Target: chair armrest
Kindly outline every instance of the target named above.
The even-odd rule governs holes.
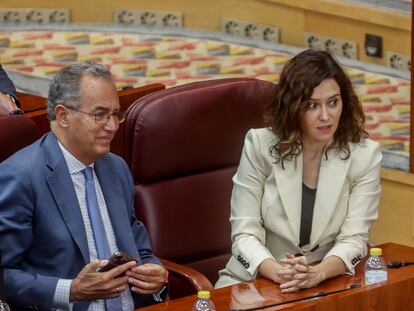
[[[175,263],[165,259],[160,259],[163,264],[167,269],[171,275],[190,283],[196,292],[203,290],[212,291],[214,288],[210,281],[201,273],[196,270],[186,266]]]

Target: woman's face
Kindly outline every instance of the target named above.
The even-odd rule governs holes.
[[[322,81],[318,86],[314,88],[313,92],[307,104],[305,113],[301,119],[302,139],[303,143],[310,144],[326,144],[332,139],[337,129],[342,111],[343,105],[339,86],[334,79],[329,78]]]

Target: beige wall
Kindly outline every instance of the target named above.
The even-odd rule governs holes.
[[[111,23],[114,8],[125,8],[183,12],[185,27],[215,31],[219,31],[220,17],[226,17],[278,26],[281,30],[281,42],[287,44],[300,47],[304,47],[304,33],[308,32],[350,40],[358,43],[359,49],[359,59],[385,65],[385,59],[381,59],[365,56],[363,49],[365,33],[371,33],[383,36],[384,51],[390,51],[410,55],[411,16],[351,4],[338,0],[195,0],[116,0],[85,1],[77,0],[66,1],[58,0],[1,0],[0,7],[6,8],[25,8],[29,7],[48,8],[70,7],[73,23]]]
[[[370,235],[371,243],[378,244],[386,242],[393,242],[407,245],[414,246],[414,174],[405,173],[400,171],[382,168],[381,177],[382,194],[380,208],[379,218],[373,226]]]
[[[305,29],[311,29],[313,33],[322,34],[331,37],[339,37],[342,39],[357,42],[359,49],[359,60],[380,64],[385,64],[385,60],[382,58],[371,57],[365,55],[364,50],[365,33],[380,35],[383,37],[383,51],[387,51],[400,53],[410,55],[411,47],[411,30],[407,30],[399,28],[394,28],[386,26],[370,23],[363,21],[353,21],[348,18],[329,15],[324,13],[311,12],[307,15]]]

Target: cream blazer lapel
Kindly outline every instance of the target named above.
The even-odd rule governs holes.
[[[323,233],[330,222],[335,216],[334,213],[340,196],[343,192],[343,188],[350,165],[350,158],[343,160],[339,157],[341,156],[337,150],[330,150],[328,153],[328,160],[322,159],[319,174],[317,192],[315,202],[311,236],[310,243],[310,249],[316,247],[323,237]]]
[[[294,234],[294,241],[297,245],[299,243],[300,231],[301,213],[302,191],[303,169],[303,158],[301,153],[295,160],[284,162],[284,170],[280,163],[274,164],[276,184],[282,202],[283,208],[287,216],[290,225]]]
[[[315,202],[311,236],[309,250],[317,246],[322,237],[323,232],[328,225],[333,214],[339,198],[341,194],[350,163],[350,159],[344,160],[340,159],[337,151],[333,150],[328,152],[328,160],[322,159],[319,173],[317,191]],[[302,201],[303,165],[303,157],[301,153],[294,161],[285,161],[283,170],[280,164],[274,164],[276,184],[283,206],[293,233],[294,233],[293,242],[299,244]]]

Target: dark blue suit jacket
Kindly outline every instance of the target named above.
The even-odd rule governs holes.
[[[1,65],[0,66],[0,92],[3,93],[11,95],[15,100],[17,104],[18,103],[18,99],[17,99],[15,86],[6,73],[3,69]]]
[[[0,247],[3,257],[7,301],[15,309],[27,309],[51,310],[56,284],[59,278],[73,279],[89,261],[89,254],[85,230],[78,202],[68,168],[55,136],[49,132],[35,143],[18,152],[0,164]],[[158,259],[153,255],[146,229],[142,223],[136,220],[134,215],[133,180],[126,164],[119,156],[108,154],[95,162],[95,170],[103,192],[119,250],[139,258],[140,263],[159,263]],[[133,295],[136,307],[153,303],[152,295]],[[74,310],[86,310],[90,302],[75,302]]]
[[[4,302],[5,300],[5,291],[4,287],[3,272],[3,268],[1,264],[0,265],[0,300]],[[1,262],[1,258],[2,258],[1,254],[1,250],[0,253],[0,264]]]

